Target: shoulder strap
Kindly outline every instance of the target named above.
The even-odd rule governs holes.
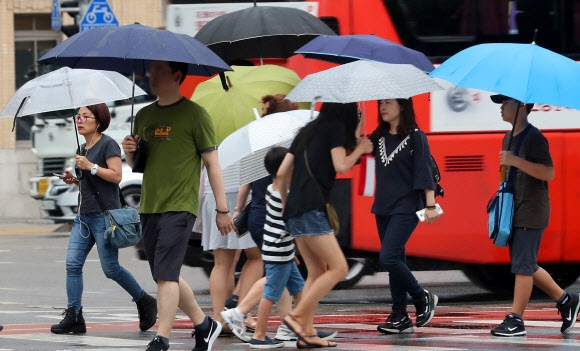
[[[324,203],[327,203],[327,200],[326,200],[322,191],[319,183],[313,174],[309,166],[309,164],[307,154],[307,150],[305,147],[304,152],[304,158],[308,173],[311,176],[315,183],[317,187],[317,189]]]
[[[106,207],[101,197],[100,196],[99,192],[97,192],[92,183],[91,179],[92,175],[88,174],[85,179],[88,186],[93,196],[96,200],[99,205],[99,206],[103,212],[107,211]],[[121,205],[121,207],[123,207],[127,206],[126,202],[123,197],[121,191],[120,186],[119,188],[119,197]]]
[[[518,140],[513,154],[518,157],[520,149],[526,136],[528,132],[531,128],[531,124],[528,124],[524,130],[522,131],[518,137]],[[512,184],[514,184],[516,173],[517,175],[517,169],[514,169],[516,168],[510,166],[508,178],[508,182]]]

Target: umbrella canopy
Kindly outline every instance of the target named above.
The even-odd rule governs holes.
[[[293,89],[287,97],[290,101],[330,102],[344,103],[384,99],[407,98],[424,93],[444,89],[421,70],[410,64],[391,64],[379,62],[359,60],[309,75]]]
[[[218,149],[218,156],[226,187],[238,187],[269,175],[264,166],[264,158],[269,149],[274,146],[282,146],[289,147],[297,132],[317,115],[316,110],[313,115],[310,110],[293,110],[271,114],[250,123],[231,134],[222,142]]]
[[[124,76],[115,72],[84,69],[73,69],[65,67],[43,75],[29,81],[16,91],[0,114],[0,118],[7,117],[23,116],[38,113],[68,109],[72,109],[95,104],[131,98],[133,86],[132,82]],[[145,91],[136,86],[135,95],[146,95]]]
[[[572,108],[580,109],[580,64],[570,59],[534,44],[480,44],[461,51],[448,59],[429,75],[446,80],[458,87],[480,89],[505,95],[526,103],[535,103],[550,104]]]
[[[325,35],[317,37],[294,52],[300,54],[307,58],[312,58],[335,63],[342,64],[351,62],[362,59],[387,63],[406,64],[411,64],[425,72],[431,72],[435,68],[428,58],[422,53],[374,35],[354,35],[328,36]]]
[[[262,97],[266,95],[287,94],[300,82],[300,78],[294,71],[275,65],[264,65],[262,66],[233,66],[234,71],[225,73],[228,88],[227,92],[223,88],[220,78],[216,76],[198,85],[192,96],[191,100],[204,107],[212,118],[219,144],[230,134],[256,119],[253,108],[261,110],[260,102]]]
[[[52,49],[38,60],[39,63],[58,64],[74,68],[89,68],[144,75],[149,66],[150,61],[157,60],[189,63],[188,75],[210,76],[231,69],[226,63],[205,46],[188,35],[175,33],[167,30],[161,30],[152,28],[136,23],[129,25],[110,27],[98,27],[85,31],[77,33]]]
[[[218,17],[205,24],[194,37],[206,45],[227,62],[238,59],[261,58],[287,58],[294,55],[294,51],[314,38],[319,35],[335,35],[334,31],[318,18],[302,10],[286,7],[256,6],[229,13]]]

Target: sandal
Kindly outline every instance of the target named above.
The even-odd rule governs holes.
[[[316,335],[312,335],[307,337],[301,338],[298,340],[296,345],[298,349],[316,348],[333,347],[337,347],[337,343],[327,340],[321,338]]]
[[[297,335],[299,339],[303,339],[307,337],[303,334],[303,327],[295,318],[295,317],[290,314],[286,314],[282,319],[282,322],[293,332]]]

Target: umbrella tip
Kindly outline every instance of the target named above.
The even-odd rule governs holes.
[[[537,37],[538,33],[538,29],[536,28],[534,32],[534,34],[532,44],[536,44]]]
[[[229,88],[233,87],[232,86],[230,79],[230,77],[228,76],[226,76],[227,83]]]

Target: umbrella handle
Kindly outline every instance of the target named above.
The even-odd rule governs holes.
[[[500,183],[504,181],[506,176],[507,170],[507,166],[502,165],[500,168],[500,179],[499,177]]]
[[[18,114],[25,103],[29,98],[31,96],[26,96],[28,97],[25,97],[19,106],[14,117],[13,125],[12,128],[12,132],[14,132],[15,127],[16,123],[16,119],[18,115]]]

